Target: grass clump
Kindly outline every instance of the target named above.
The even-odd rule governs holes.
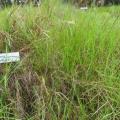
[[[43,2],[40,8],[33,8],[32,6],[16,7],[6,9],[0,13],[1,18],[0,19],[0,52],[8,52],[19,51],[21,56],[21,60],[19,63],[3,64],[0,65],[0,119],[11,120],[21,119],[34,120],[72,120],[119,120],[120,116],[120,95],[119,90],[120,90],[119,51],[120,50],[119,41],[120,37],[119,32],[119,21],[120,23],[119,15],[120,7],[98,8],[92,8],[87,11],[82,11],[66,4],[66,5],[57,0]]]

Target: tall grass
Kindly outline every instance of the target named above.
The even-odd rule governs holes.
[[[120,53],[120,36],[119,32],[120,26],[120,20],[119,16],[120,8],[115,6],[107,8],[92,8],[86,11],[82,11],[73,7],[73,6],[61,3],[59,0],[45,0],[39,9],[31,6],[18,7],[14,6],[13,8],[6,9],[0,12],[0,52],[8,52],[19,51],[21,55],[21,61],[18,63],[0,64],[0,119],[7,120],[25,119],[28,120],[100,120],[119,120],[120,116],[120,69],[119,71],[120,64],[119,59]]]

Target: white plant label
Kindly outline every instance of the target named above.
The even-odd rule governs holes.
[[[89,8],[87,7],[82,7],[79,9],[83,10],[87,10]]]
[[[16,62],[20,61],[20,57],[19,52],[15,52],[11,53],[0,53],[0,63],[5,63]]]

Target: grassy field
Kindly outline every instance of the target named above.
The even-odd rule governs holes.
[[[118,6],[95,8],[91,8],[86,11],[83,11],[68,4],[64,4],[56,0],[46,0],[41,6],[40,8],[35,8],[31,6],[7,8],[0,12],[0,53],[20,51],[21,61],[18,63],[0,64],[0,120],[120,120],[120,7]]]

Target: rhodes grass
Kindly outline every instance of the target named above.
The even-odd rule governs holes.
[[[45,0],[39,9],[31,6],[25,6],[21,7],[15,6],[11,8],[8,8],[0,12],[0,53],[19,51],[21,56],[21,61],[18,63],[0,64],[0,120],[18,120],[16,119],[24,120],[120,120],[120,8],[115,6],[106,8],[92,8],[86,11],[82,11],[68,4],[64,4],[56,0]]]

